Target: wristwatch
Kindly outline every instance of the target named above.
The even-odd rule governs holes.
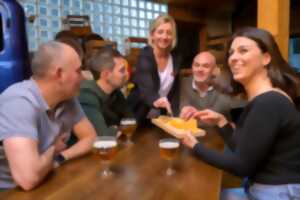
[[[59,167],[62,163],[66,161],[65,157],[60,153],[56,155],[55,154],[54,159],[55,163],[59,165]]]

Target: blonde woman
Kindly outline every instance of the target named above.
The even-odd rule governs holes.
[[[171,114],[178,114],[179,104],[179,79],[178,75],[179,69],[179,59],[174,55],[172,51],[175,46],[177,41],[176,37],[176,25],[174,19],[168,15],[161,15],[154,20],[150,27],[148,42],[149,45],[142,49],[137,62],[136,69],[133,79],[135,87],[128,98],[137,119],[140,124],[147,122],[147,119],[162,114],[161,110]]]

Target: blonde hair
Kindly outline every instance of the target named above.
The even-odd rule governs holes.
[[[148,43],[152,48],[153,46],[152,35],[153,33],[157,28],[159,26],[166,23],[170,23],[172,27],[172,35],[173,39],[172,44],[170,49],[172,50],[176,45],[177,43],[177,39],[176,24],[174,18],[172,16],[165,14],[166,15],[161,15],[157,17],[157,18],[153,20],[150,26],[150,28],[148,38]]]

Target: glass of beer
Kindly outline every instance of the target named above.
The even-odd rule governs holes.
[[[131,139],[131,138],[137,127],[137,124],[135,119],[133,118],[123,118],[120,123],[120,127],[119,127],[121,132],[126,136],[126,139],[125,144],[128,145],[132,145],[133,143]]]
[[[99,156],[104,166],[102,173],[101,171],[101,176],[106,177],[111,176],[113,173],[110,168],[110,161],[114,158],[117,153],[118,144],[116,138],[117,137],[109,136],[101,136],[97,137],[93,145],[94,152]]]
[[[161,158],[162,158],[168,161],[168,167],[165,174],[169,176],[174,174],[175,173],[175,169],[173,167],[173,161],[178,155],[180,143],[179,140],[178,140],[174,138],[167,138],[159,140],[159,144],[160,154]]]

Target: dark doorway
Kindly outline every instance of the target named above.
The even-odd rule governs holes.
[[[194,57],[198,52],[199,50],[199,33],[201,25],[198,23],[185,22],[176,20],[177,30],[177,45],[175,49],[176,53],[177,53],[181,56],[182,60],[181,67],[184,68],[190,68]]]

